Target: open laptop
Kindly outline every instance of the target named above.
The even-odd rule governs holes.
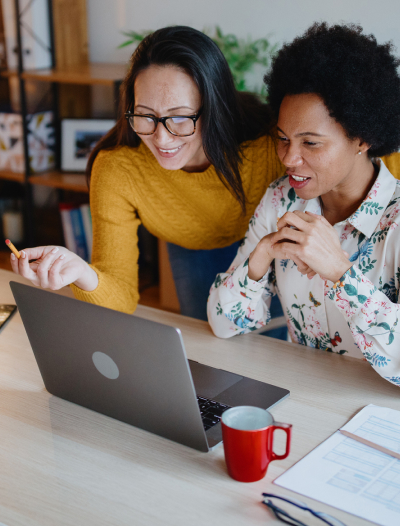
[[[169,326],[73,299],[12,281],[10,285],[46,388],[53,395],[206,453],[222,441],[220,417],[227,408],[239,405],[250,405],[268,409],[289,395],[288,390],[215,368],[187,359],[180,330]]]

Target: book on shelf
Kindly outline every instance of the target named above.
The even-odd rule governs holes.
[[[90,208],[88,204],[78,206],[68,203],[60,203],[59,207],[60,211],[64,237],[66,248],[75,253],[83,259],[89,262],[91,261],[92,246],[92,225],[91,221]]]

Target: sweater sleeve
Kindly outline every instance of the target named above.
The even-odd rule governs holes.
[[[331,290],[331,296],[334,300],[336,306],[346,320],[356,344],[361,350],[365,358],[376,371],[383,377],[396,385],[400,385],[400,355],[399,351],[400,337],[398,330],[398,323],[400,315],[400,304],[392,303],[385,294],[376,287],[361,271],[357,266],[353,265],[333,286]]]
[[[76,298],[91,303],[128,313],[132,313],[136,308],[139,300],[138,285],[138,241],[137,232],[140,222],[136,208],[132,198],[133,194],[128,168],[118,161],[118,156],[115,151],[109,152],[105,151],[99,153],[93,166],[90,190],[90,200],[93,229],[93,238],[92,267],[98,275],[99,282],[97,288],[89,293],[72,284],[71,287]]]
[[[218,274],[211,288],[207,308],[209,322],[215,335],[222,338],[228,338],[237,334],[242,334],[250,332],[267,325],[271,319],[269,308],[272,296],[276,294],[274,261],[262,279],[256,282],[248,277],[248,268],[249,256],[263,237],[271,232],[276,231],[276,214],[272,210],[270,201],[272,190],[270,186],[250,221],[250,224],[243,243],[229,269],[226,273]]]
[[[400,179],[400,152],[396,152],[384,157],[383,155],[382,160],[391,173],[395,178]]]

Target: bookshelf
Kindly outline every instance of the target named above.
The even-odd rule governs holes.
[[[16,173],[9,171],[0,171],[0,180],[7,180],[21,184],[24,189],[24,231],[27,245],[35,245],[34,215],[35,209],[32,190],[35,185],[50,187],[58,190],[88,194],[88,187],[85,174],[61,172],[60,165],[61,140],[60,133],[60,115],[71,117],[88,117],[81,113],[90,107],[90,94],[87,90],[94,85],[112,86],[113,90],[115,116],[118,111],[119,88],[128,67],[124,64],[102,63],[90,63],[88,59],[86,20],[86,0],[48,0],[48,6],[51,43],[49,50],[52,67],[44,69],[24,70],[23,65],[21,28],[21,6],[19,0],[14,0],[16,16],[18,68],[1,70],[0,75],[5,78],[17,77],[19,82],[23,128],[23,136],[25,160],[25,173]],[[52,93],[56,138],[55,169],[42,173],[32,173],[29,166],[29,151],[28,146],[26,81],[48,83]],[[68,111],[71,101],[76,102],[78,110],[71,115]]]
[[[34,80],[58,84],[103,85],[113,86],[115,96],[118,94],[120,84],[126,72],[126,64],[98,63],[93,63],[72,68],[37,70],[23,72],[19,74],[16,70],[1,71],[0,75],[7,77],[20,75],[23,80]],[[59,170],[33,175],[29,174],[28,177],[29,184],[38,185],[42,185],[61,189],[87,193],[88,189],[85,174],[65,173]],[[6,179],[23,183],[25,180],[25,174],[6,171],[0,171],[0,179]],[[55,114],[58,113],[56,108]]]
[[[5,77],[14,76],[19,76],[25,80],[34,80],[58,84],[103,85],[113,86],[115,95],[118,92],[120,84],[126,72],[126,64],[98,63],[93,63],[85,65],[69,68],[26,71],[19,74],[17,70],[9,70],[1,71],[0,74]],[[34,175],[28,174],[28,183],[34,185],[42,185],[61,189],[87,193],[88,189],[85,174],[65,173],[58,169],[53,171]],[[25,174],[6,171],[0,171],[0,179],[5,179],[22,183],[25,182]],[[58,113],[56,108],[55,114]]]
[[[18,75],[21,81],[28,80],[33,80],[52,83],[57,91],[57,84],[87,85],[88,86],[97,84],[113,86],[115,101],[115,112],[117,112],[119,86],[126,72],[126,65],[101,63],[102,64],[89,64],[78,67],[58,69],[54,68],[47,70],[39,70],[19,73],[15,70],[1,72],[2,76]],[[64,173],[59,168],[60,164],[59,157],[56,162],[56,169],[45,173],[32,174],[26,169],[25,173],[17,173],[9,171],[0,171],[0,179],[10,180],[27,186],[26,199],[31,199],[30,185],[40,185],[73,192],[88,193],[88,187],[85,174],[76,173]],[[25,221],[30,225],[27,232],[27,244],[34,244],[34,235],[32,231],[33,215],[33,202],[26,205]],[[58,116],[58,108],[54,108],[54,115]],[[55,122],[56,128],[59,128],[59,122]]]

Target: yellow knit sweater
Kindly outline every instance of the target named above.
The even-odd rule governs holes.
[[[246,214],[242,213],[239,203],[219,179],[213,166],[200,173],[190,173],[180,170],[170,171],[161,167],[143,142],[138,148],[121,147],[111,151],[103,151],[99,153],[93,166],[90,191],[90,200],[93,228],[93,243],[92,266],[99,276],[99,286],[92,292],[86,292],[72,285],[75,298],[132,314],[139,300],[138,285],[138,257],[137,230],[140,222],[155,236],[166,241],[191,249],[210,249],[228,246],[244,237],[250,218],[270,183],[285,172],[277,157],[273,140],[265,136],[248,143],[243,150],[243,162],[241,166],[241,175],[247,202]]]
[[[219,179],[213,166],[200,173],[190,173],[180,170],[172,171],[162,168],[143,142],[138,148],[121,147],[111,151],[103,151],[99,153],[93,166],[91,181],[90,198],[93,228],[93,243],[92,266],[98,275],[99,281],[98,287],[93,292],[86,292],[73,285],[72,289],[76,298],[124,312],[131,313],[135,310],[139,300],[138,283],[138,257],[137,230],[140,222],[157,238],[191,249],[210,249],[228,246],[244,237],[250,218],[270,183],[285,172],[277,156],[273,138],[265,136],[249,143],[244,149],[241,175],[247,202],[247,211],[244,215],[237,201]],[[393,175],[400,178],[400,154],[395,154],[384,160]]]

